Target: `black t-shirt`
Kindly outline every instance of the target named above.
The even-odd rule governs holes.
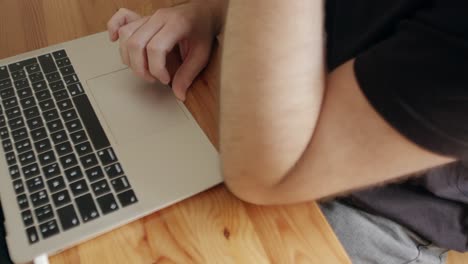
[[[408,139],[422,147],[436,153],[454,157],[460,160],[468,160],[468,0],[326,0],[327,55],[328,70],[331,71],[348,60],[355,58],[354,70],[358,83],[370,103],[385,120]],[[369,190],[353,194],[348,201],[367,209],[386,216],[412,229],[440,246],[463,251],[468,250],[468,170],[463,163],[459,162],[431,172],[418,181],[412,181]]]

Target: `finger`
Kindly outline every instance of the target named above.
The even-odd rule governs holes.
[[[181,25],[169,24],[165,24],[161,30],[151,39],[147,46],[148,64],[150,73],[155,77],[159,79],[162,83],[167,84],[170,82],[170,76],[166,66],[166,57],[167,55],[181,39],[185,38],[189,30],[186,26]]]
[[[207,49],[200,46],[189,51],[184,61],[175,74],[172,86],[174,93],[179,100],[184,101],[186,98],[186,94],[187,90],[193,82],[198,75],[203,69],[206,65],[209,59],[209,46]]]
[[[149,71],[148,66],[148,61],[146,47],[153,36],[159,32],[164,25],[164,20],[157,16],[153,16],[148,19],[146,23],[139,27],[127,41],[127,46],[129,57],[130,66],[135,74],[140,77],[148,81],[156,81]]]
[[[130,66],[129,61],[129,56],[127,48],[127,42],[128,40],[138,28],[146,22],[147,18],[143,18],[143,19],[138,20],[128,24],[122,27],[118,30],[119,38],[120,52],[121,58],[123,63],[129,66]]]
[[[120,8],[111,18],[108,22],[107,24],[108,34],[109,32],[109,37],[111,41],[115,41],[119,38],[118,29],[127,24],[137,20],[141,18],[141,16],[136,13],[125,8]]]

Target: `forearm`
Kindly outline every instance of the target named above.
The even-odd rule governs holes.
[[[242,185],[242,177],[254,177],[258,179],[256,185],[275,185],[283,178],[301,156],[312,136],[320,109],[324,85],[323,1],[300,0],[294,1],[270,0],[230,0],[224,38],[221,75],[220,146],[225,177],[231,178],[230,182],[236,184],[237,178]]]

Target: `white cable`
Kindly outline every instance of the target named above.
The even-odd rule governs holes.
[[[48,254],[47,256],[47,254],[43,254],[39,256],[34,259],[33,263],[36,264],[49,264]]]

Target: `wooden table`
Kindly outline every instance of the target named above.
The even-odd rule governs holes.
[[[317,206],[314,202],[288,206],[261,207],[243,203],[231,195],[224,186],[219,186],[168,208],[65,251],[51,258],[51,263],[247,263],[350,263],[345,252]],[[173,5],[177,0],[0,0],[0,59],[105,30],[107,21],[119,7],[126,7],[144,14],[150,14],[159,8]],[[192,87],[186,104],[212,142],[216,145],[218,140],[217,129],[217,120],[219,52],[215,52],[209,66]],[[461,255],[453,256],[453,263],[466,263]]]

